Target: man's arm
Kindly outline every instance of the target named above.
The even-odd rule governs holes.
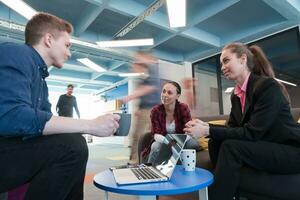
[[[80,118],[80,115],[79,110],[77,104],[76,97],[74,97],[74,107],[76,111],[78,118]]]
[[[61,105],[61,97],[63,96],[60,96],[56,106],[56,112],[58,113],[59,110]]]
[[[33,108],[31,86],[36,80],[38,71],[32,68],[32,64],[26,56],[20,56],[23,52],[22,50],[14,47],[10,47],[0,46],[0,78],[1,82],[0,87],[0,125],[0,135],[5,136],[33,136],[42,134],[42,130],[44,129],[45,122],[49,120],[52,116],[51,112]],[[22,66],[19,65],[21,61]]]
[[[45,127],[43,131],[43,135],[47,135],[67,133],[76,133],[89,134],[101,137],[108,136],[112,135],[117,129],[119,127],[118,122],[120,118],[120,116],[115,114],[108,114],[106,115],[100,116],[92,120],[76,119],[66,117],[62,117],[52,116],[48,122],[47,120]]]
[[[145,95],[155,91],[157,88],[154,86],[146,85],[142,85],[144,86],[139,86],[134,92],[134,93],[122,99],[123,103],[127,103],[127,102],[137,98]]]

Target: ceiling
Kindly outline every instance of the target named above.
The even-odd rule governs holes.
[[[193,62],[219,52],[223,45],[232,41],[249,42],[284,29],[300,25],[300,0],[187,0],[187,23],[186,27],[174,29],[169,27],[166,5],[164,4],[144,19],[128,33],[119,39],[136,39],[154,37],[154,46],[135,48],[99,48],[95,45],[95,41],[112,40],[117,33],[127,24],[146,10],[156,1],[154,0],[29,0],[24,1],[38,11],[48,12],[71,22],[74,27],[74,39],[88,42],[88,46],[80,44],[72,44],[72,57],[61,70],[50,66],[50,76],[47,82],[50,90],[65,91],[66,84],[73,83],[77,92],[84,93],[98,93],[127,83],[127,79],[118,76],[118,72],[129,72],[132,59],[132,53],[137,50],[149,50],[160,59],[177,63],[188,61]],[[5,6],[0,0],[0,42],[9,41],[23,42],[24,34],[22,30],[27,20],[17,13]],[[106,68],[106,72],[98,73],[80,63],[75,59],[87,57],[96,63]],[[12,23],[13,28],[7,28],[3,20]],[[119,87],[126,93],[125,87]]]

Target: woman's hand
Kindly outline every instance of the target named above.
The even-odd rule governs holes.
[[[168,141],[167,140],[163,135],[159,134],[154,134],[154,138],[156,142],[158,142],[168,144]]]
[[[198,119],[194,119],[186,123],[186,128],[184,128],[185,133],[195,138],[197,138],[204,137],[209,135],[209,124]]]

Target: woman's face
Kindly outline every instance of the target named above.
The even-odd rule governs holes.
[[[177,93],[176,88],[175,86],[169,83],[168,83],[164,85],[162,89],[161,96],[161,100],[164,105],[169,105],[175,103],[175,102],[179,97],[180,95]]]
[[[220,59],[221,67],[222,65],[221,69],[226,78],[230,80],[236,80],[241,76],[242,76],[246,69],[247,70],[248,70],[246,64],[246,55],[244,54],[239,58],[238,58],[236,53],[232,53],[230,49],[226,49],[222,51],[222,53]]]

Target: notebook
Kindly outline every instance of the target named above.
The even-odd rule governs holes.
[[[133,167],[128,167],[120,169],[118,168],[112,169],[113,174],[116,182],[119,185],[138,184],[143,183],[158,182],[167,181],[170,179],[175,168],[178,160],[180,158],[180,154],[184,146],[187,139],[187,135],[183,134],[168,134],[165,136],[168,144],[163,144],[159,154],[154,164],[153,162],[151,166],[141,165]]]

